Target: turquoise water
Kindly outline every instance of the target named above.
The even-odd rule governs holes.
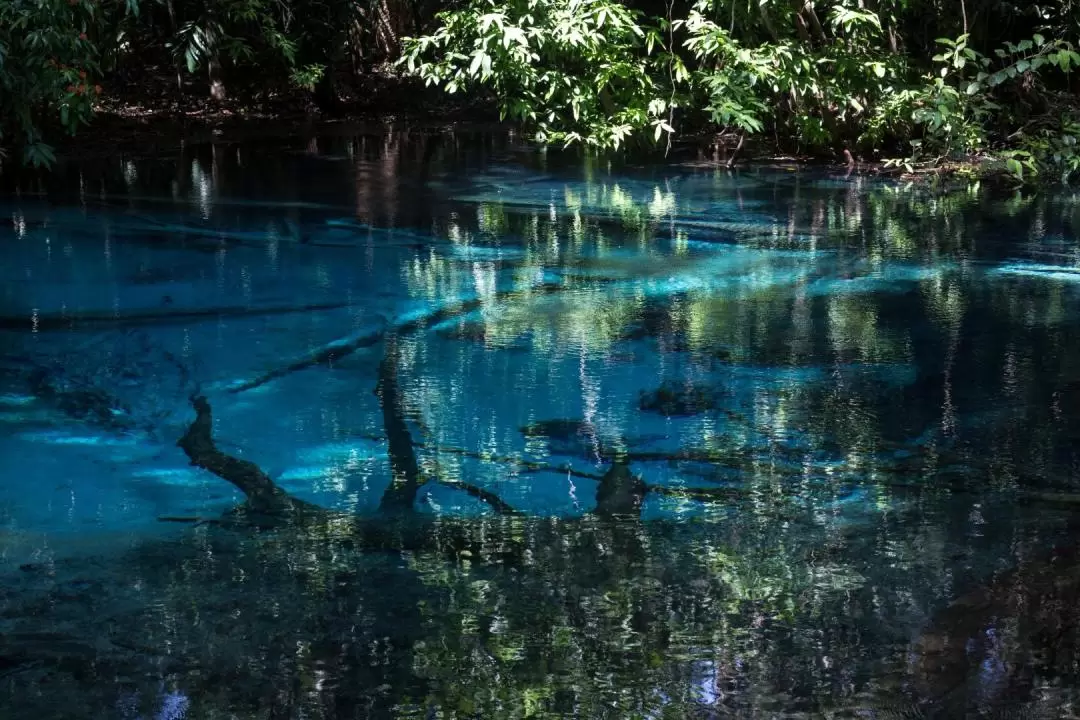
[[[322,137],[309,142],[185,147],[173,158],[77,165],[0,198],[0,718],[956,717],[1033,712],[1067,718],[1076,699],[1080,569],[1073,547],[1080,500],[1080,195],[1064,191],[1028,195],[966,187],[953,192],[807,170],[763,168],[734,173],[690,164],[618,167],[531,152],[499,136],[395,136]],[[234,481],[196,465],[177,443],[194,421],[193,397],[210,404],[217,451],[253,463],[287,494],[322,510],[255,513]]]

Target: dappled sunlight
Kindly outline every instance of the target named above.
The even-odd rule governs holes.
[[[34,196],[4,200],[11,226],[0,250],[0,337],[9,351],[0,362],[0,569],[4,574],[0,707],[58,718],[78,701],[101,716],[149,717],[173,707],[193,717],[664,717],[857,714],[914,706],[945,715],[1038,700],[1033,689],[1071,683],[1072,636],[1042,633],[1069,626],[1077,583],[1070,534],[1075,512],[1080,363],[1074,198],[933,190],[821,173],[676,169],[642,173],[547,158],[544,173],[447,143],[416,169],[414,140],[398,135],[381,139],[325,138],[293,155],[192,148],[157,175],[152,164],[115,163],[102,200],[46,204]]]

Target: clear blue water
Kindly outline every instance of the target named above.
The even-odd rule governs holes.
[[[1034,712],[1066,718],[1076,698],[1080,568],[1073,555],[1080,491],[1080,195],[1063,191],[1029,196],[969,188],[952,192],[783,167],[731,172],[689,165],[619,167],[536,154],[497,136],[393,135],[185,148],[175,157],[77,166],[0,198],[0,718],[951,717]],[[223,478],[192,465],[177,443],[193,421],[192,396],[208,398],[218,450],[255,464],[288,494],[327,510],[268,524],[234,516],[245,495]],[[418,464],[410,507],[388,519],[395,417]],[[606,479],[625,466],[648,488],[639,511],[609,517],[600,501]]]

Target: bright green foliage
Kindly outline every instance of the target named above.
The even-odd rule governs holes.
[[[670,110],[677,105],[670,83],[663,82],[669,71],[684,79],[687,74],[677,59],[665,51],[661,21],[644,22],[640,14],[613,0],[532,0],[504,3],[494,0],[479,0],[460,10],[439,14],[440,27],[430,36],[405,40],[404,66],[430,84],[440,85],[450,93],[482,86],[494,91],[503,116],[530,124],[540,142],[582,143],[602,148],[619,148],[632,136],[648,130],[654,139],[671,130],[668,120]]]
[[[820,147],[844,136],[849,126],[860,121],[877,90],[903,72],[903,59],[880,50],[881,23],[875,14],[836,4],[821,21],[810,4],[805,9],[805,17],[786,4],[765,1],[759,5],[757,18],[741,18],[742,22],[729,21],[728,29],[704,16],[715,4],[703,1],[696,4],[683,24],[689,36],[684,42],[698,69],[695,76],[706,97],[711,118],[721,130],[732,129],[748,133],[761,133],[768,124],[784,124],[783,130],[804,149]],[[782,37],[776,29],[776,20],[783,18],[799,31],[792,37]],[[732,31],[735,26],[744,27],[743,34]],[[732,19],[737,7],[730,6]]]
[[[71,134],[89,119],[93,98],[101,90],[94,84],[99,76],[98,51],[94,39],[99,14],[107,9],[89,0],[0,0],[0,145],[14,145],[20,148],[25,162],[34,165],[47,165],[53,161],[52,149],[42,141],[42,128],[57,125]]]
[[[47,163],[52,157],[42,138],[61,129],[71,132],[89,118],[93,85],[100,74],[143,62],[175,68],[178,90],[188,85],[221,101],[234,86],[270,91],[290,86],[311,91],[322,108],[336,105],[334,78],[395,57],[404,71],[450,93],[469,93],[495,102],[504,118],[523,125],[542,143],[579,144],[599,150],[654,146],[669,147],[673,137],[733,135],[741,141],[749,136],[781,151],[838,156],[842,149],[910,169],[979,158],[1024,183],[1036,178],[1073,180],[1080,176],[1077,141],[1080,136],[1080,1],[960,0],[623,0],[169,0],[140,4],[135,0],[0,0],[0,147],[16,147],[31,164]]]
[[[1071,44],[1060,40],[1049,41],[1039,35],[1016,44],[1009,43],[995,52],[995,59],[985,56],[968,46],[968,35],[962,35],[956,40],[938,39],[942,51],[931,58],[937,67],[923,77],[923,84],[891,95],[878,107],[878,120],[920,137],[912,141],[913,156],[905,162],[909,165],[928,155],[944,158],[990,151],[990,131],[995,124],[1009,130],[1011,139],[1023,147],[998,153],[1011,175],[1018,179],[1038,174],[1044,166],[1060,170],[1066,181],[1080,166],[1080,159],[1074,153],[1077,120],[1042,117],[1031,123],[1024,110],[998,101],[997,97],[1037,92],[1043,84],[1043,72],[1067,73],[1080,63],[1080,56]]]
[[[690,5],[629,3],[612,0],[473,0],[461,8],[441,14],[431,35],[406,40],[403,65],[412,73],[451,92],[480,87],[494,95],[505,115],[532,127],[540,141],[580,142],[602,148],[621,148],[629,136],[659,140],[663,133],[706,131],[770,136],[796,151],[912,147],[910,155],[892,162],[906,166],[974,156],[1009,147],[1014,155],[996,155],[1017,178],[1052,169],[1066,178],[1076,173],[1073,131],[1078,108],[1070,74],[1080,62],[1074,42],[1080,37],[1080,8],[1065,0],[1038,7],[974,1],[947,10],[920,0],[798,0],[697,0]],[[981,30],[938,38],[938,29],[966,31],[970,18]],[[990,12],[1004,12],[1000,24],[986,20]]]

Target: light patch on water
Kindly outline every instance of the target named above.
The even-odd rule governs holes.
[[[331,463],[352,460],[368,459],[377,456],[381,456],[386,452],[377,446],[382,444],[372,440],[370,443],[330,443],[303,450],[298,453],[298,458],[305,463]]]
[[[323,478],[327,472],[326,466],[303,466],[288,469],[281,473],[279,477],[280,481],[289,482],[318,480]]]
[[[132,472],[130,476],[137,479],[154,480],[168,485],[185,486],[195,484],[199,481],[200,476],[196,471],[185,468],[150,468]]]
[[[454,244],[440,250],[453,258],[469,261],[498,261],[503,262],[524,260],[525,254],[523,249],[495,246],[458,245]]]
[[[1028,277],[1067,282],[1080,282],[1080,267],[1073,267],[1028,263],[1012,263],[997,268],[990,274],[997,275],[1008,275]]]
[[[9,394],[0,395],[0,405],[14,407],[23,407],[32,404],[37,399],[29,395]]]
[[[38,442],[56,445],[101,447],[135,447],[141,445],[143,441],[137,438],[128,436],[84,435],[74,435],[60,431],[43,431],[18,434],[20,438],[34,442]]]
[[[806,271],[801,269],[784,271],[769,270],[743,275],[717,276],[713,273],[708,272],[708,268],[703,268],[702,274],[682,274],[659,280],[648,281],[640,284],[646,296],[655,297],[666,297],[682,293],[694,292],[718,294],[734,288],[742,292],[763,290],[776,287],[794,286],[805,277]]]

